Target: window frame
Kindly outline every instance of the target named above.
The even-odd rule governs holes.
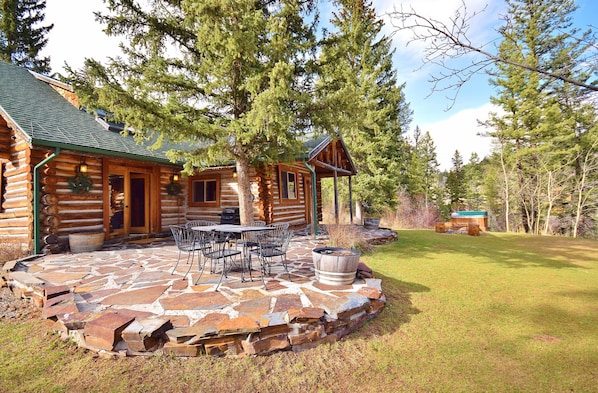
[[[278,178],[279,198],[282,203],[295,203],[299,201],[299,173],[297,170],[290,167],[280,165],[278,168]],[[294,198],[289,198],[289,189],[288,174],[292,174],[294,177],[295,193]],[[282,179],[287,178],[286,185],[287,197],[284,196],[285,183]]]
[[[221,185],[221,176],[216,174],[212,175],[190,176],[188,182],[188,188],[189,192],[188,201],[188,207],[217,207],[220,205]],[[195,202],[195,188],[193,184],[197,182],[204,182],[204,195],[205,197],[207,189],[206,186],[209,182],[215,182],[216,186],[215,193],[215,200],[211,201]]]

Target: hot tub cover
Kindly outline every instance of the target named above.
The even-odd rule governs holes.
[[[485,211],[457,211],[459,212],[455,212],[451,213],[451,217],[454,218],[466,218],[464,217],[473,218],[484,218],[488,216],[488,213]]]

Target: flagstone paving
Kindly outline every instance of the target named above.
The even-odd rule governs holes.
[[[196,261],[189,274],[185,274],[189,268],[184,261],[172,272],[178,256],[178,250],[171,238],[157,239],[153,242],[108,244],[100,251],[75,254],[52,254],[7,265],[12,271],[3,272],[6,280],[20,294],[30,297],[42,307],[42,317],[55,321],[53,328],[64,337],[75,340],[80,346],[111,355],[135,355],[151,353],[164,353],[176,356],[196,356],[201,354],[242,356],[269,353],[279,350],[305,350],[321,343],[330,343],[342,338],[379,313],[384,308],[385,300],[380,279],[368,278],[367,268],[352,285],[330,286],[318,283],[315,279],[311,250],[325,245],[325,237],[295,236],[289,249],[288,256],[291,281],[282,266],[274,266],[264,286],[257,270],[252,271],[253,280],[241,281],[241,272],[231,272],[215,292],[220,275],[207,272],[200,276]],[[374,242],[397,238],[393,232],[383,229],[376,231],[363,231],[362,236]]]

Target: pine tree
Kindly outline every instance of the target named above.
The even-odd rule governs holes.
[[[423,136],[420,128],[416,127],[413,134],[413,144],[411,147],[411,153],[406,174],[406,178],[407,191],[412,198],[418,199],[423,198],[425,208],[428,209],[429,205],[431,201],[437,201],[439,192],[438,183],[438,178],[439,174],[436,150],[435,144],[428,131]]]
[[[483,200],[482,188],[483,178],[483,166],[477,153],[473,152],[470,157],[468,163],[464,165],[464,186],[466,191],[465,194],[465,210],[482,210],[484,201]]]
[[[402,135],[407,129],[412,115],[403,93],[404,85],[398,85],[396,72],[393,68],[391,42],[389,38],[380,34],[384,23],[377,17],[370,1],[362,0],[338,0],[333,3],[339,7],[331,22],[335,30],[324,37],[319,64],[318,96],[320,104],[328,109],[329,117],[323,119],[322,126],[330,132],[337,131],[346,143],[358,170],[353,189],[357,201],[377,212],[386,207],[396,207],[398,185],[404,169],[406,143]]]
[[[315,45],[313,26],[305,21],[313,10],[314,2],[303,0],[242,0],[234,1],[206,0],[194,2],[167,1],[138,6],[136,1],[109,1],[108,13],[99,15],[99,19],[107,24],[107,32],[111,35],[128,37],[127,45],[123,46],[124,58],[114,59],[105,65],[88,58],[81,73],[70,70],[74,85],[84,105],[109,111],[115,118],[135,130],[135,136],[140,139],[157,138],[158,144],[165,138],[172,142],[188,143],[189,148],[170,152],[171,160],[184,160],[186,173],[215,164],[222,164],[234,160],[236,164],[241,220],[244,224],[252,219],[252,211],[249,168],[275,162],[290,161],[301,147],[300,137],[309,124],[308,110],[312,80],[306,69]]]
[[[458,211],[463,210],[465,206],[464,203],[466,195],[466,190],[465,173],[462,156],[458,150],[456,150],[452,158],[452,166],[447,175],[445,188],[446,188],[447,195],[450,202],[451,211]]]
[[[579,145],[576,141],[576,131],[582,102],[579,98],[583,90],[574,88],[558,79],[546,78],[540,74],[517,66],[497,63],[492,83],[496,86],[497,94],[491,101],[503,109],[503,114],[493,114],[487,124],[493,128],[491,134],[499,143],[502,168],[514,167],[515,179],[505,179],[504,184],[512,186],[509,194],[517,195],[520,224],[526,232],[539,233],[543,221],[545,229],[550,218],[554,201],[554,184],[564,185],[563,180],[554,181],[554,175],[569,177],[562,163],[571,162],[578,153]],[[571,29],[570,15],[576,8],[572,0],[508,0],[508,23],[500,30],[504,38],[499,47],[499,54],[519,64],[528,64],[535,68],[561,73],[575,73],[575,77],[581,80],[588,80],[593,71],[582,63],[583,55],[588,46],[585,41],[572,39],[578,31]],[[583,35],[588,40],[590,32]],[[576,89],[579,94],[572,94]]]
[[[48,41],[46,36],[53,27],[53,24],[40,26],[45,17],[44,11],[46,7],[46,0],[0,0],[0,60],[21,66],[43,74],[48,74],[51,70],[49,57],[40,58],[39,54]]]

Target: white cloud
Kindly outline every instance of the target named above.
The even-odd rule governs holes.
[[[490,154],[490,150],[491,141],[489,137],[479,136],[489,130],[478,124],[478,120],[483,121],[488,118],[488,113],[497,109],[489,103],[477,108],[466,109],[458,112],[445,120],[419,125],[422,132],[429,132],[435,143],[438,160],[441,170],[449,170],[452,166],[452,158],[457,149],[463,158],[464,163],[468,163],[471,153],[476,152],[481,159]]]

